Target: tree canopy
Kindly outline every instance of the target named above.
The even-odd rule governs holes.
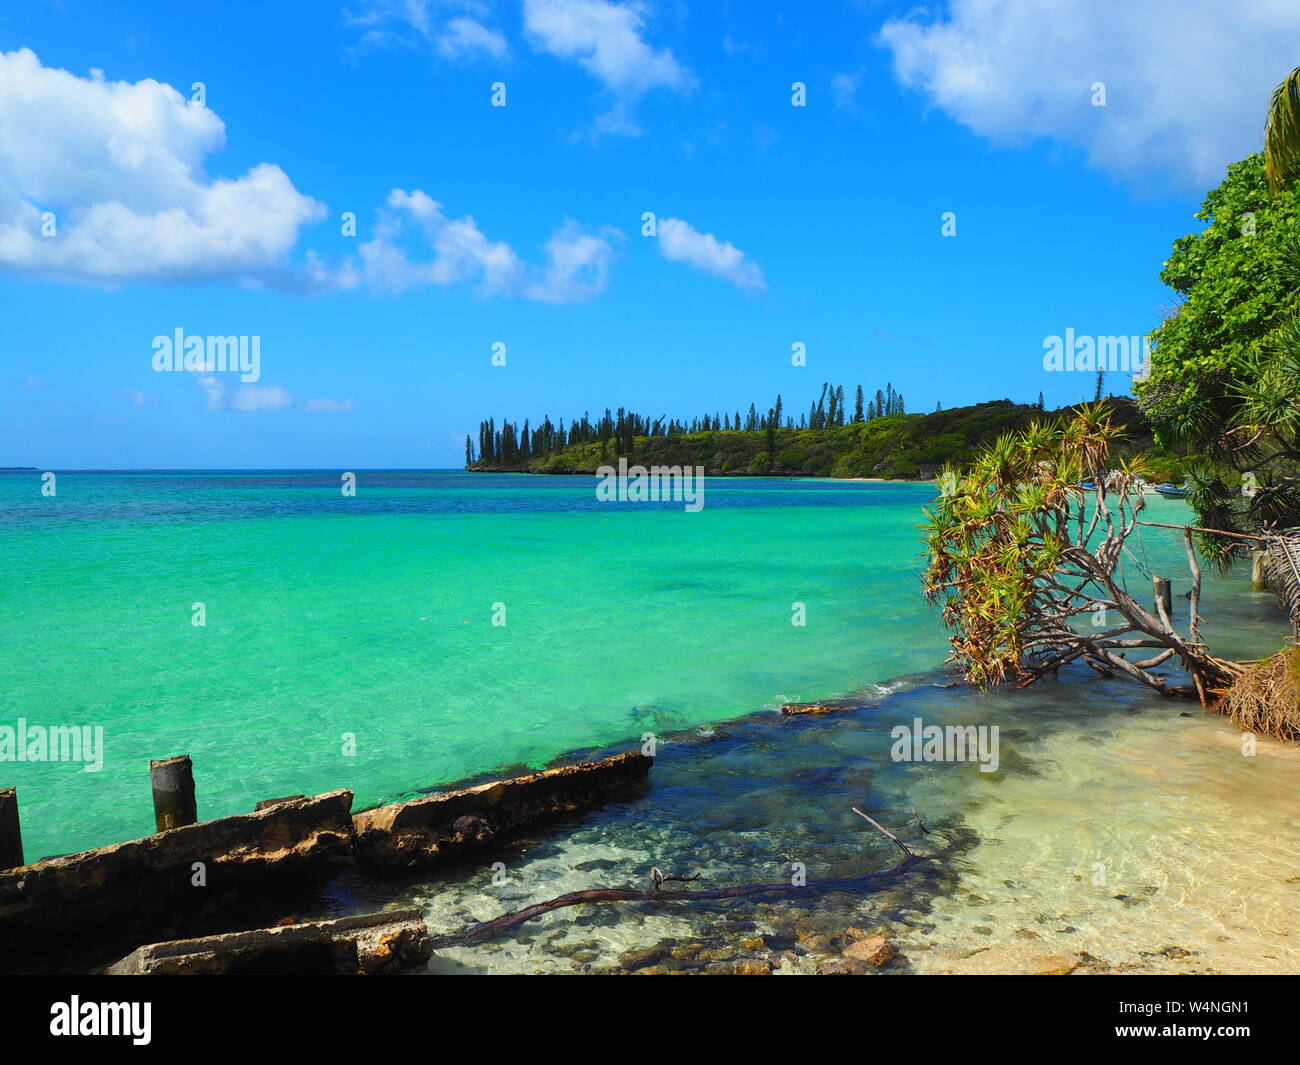
[[[1231,165],[1224,181],[1208,195],[1196,217],[1208,224],[1201,232],[1178,238],[1160,276],[1182,299],[1154,333],[1149,377],[1136,385],[1137,396],[1162,442],[1201,452],[1210,461],[1190,473],[1194,504],[1204,524],[1230,530],[1300,522],[1300,504],[1291,475],[1300,461],[1300,219],[1300,182],[1291,182],[1275,193],[1269,186],[1261,153]]]

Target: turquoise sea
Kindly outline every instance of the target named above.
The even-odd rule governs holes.
[[[540,765],[567,751],[734,717],[787,701],[825,697],[934,666],[944,657],[944,639],[917,591],[919,507],[934,495],[932,486],[799,480],[710,480],[702,512],[688,514],[680,504],[598,503],[592,478],[359,471],[356,496],[343,496],[339,471],[58,472],[55,496],[42,496],[38,474],[1,475],[0,724],[103,726],[106,758],[99,773],[68,763],[0,763],[0,783],[18,785],[28,858],[105,844],[151,831],[148,759],[192,754],[202,818],[249,810],[261,798],[349,787],[358,807],[500,767]]]
[[[474,972],[715,971],[748,959],[782,973],[832,969],[853,927],[895,936],[902,971],[1016,971],[1026,953],[1169,971],[1292,971],[1300,962],[1284,931],[1300,910],[1292,880],[1300,830],[1294,806],[1297,751],[1265,741],[1249,753],[1223,718],[1081,669],[1024,691],[969,692],[944,672],[945,636],[918,591],[920,508],[935,495],[932,485],[765,479],[710,479],[698,514],[673,504],[598,503],[594,478],[358,471],[356,496],[342,495],[339,471],[71,472],[57,473],[57,495],[42,496],[37,473],[0,473],[0,723],[103,728],[105,757],[98,773],[72,762],[0,761],[0,786],[17,784],[28,861],[152,832],[148,760],[188,752],[194,759],[201,819],[250,810],[259,799],[349,787],[359,808],[484,773],[542,765],[571,751],[627,748],[648,731],[662,738],[649,790],[491,849],[510,874],[500,886],[479,865],[434,870],[401,885],[344,876],[296,914],[302,918],[417,904],[434,932],[452,931],[572,889],[642,883],[652,865],[721,885],[785,878],[796,861],[812,876],[846,876],[893,862],[892,848],[851,813],[854,804],[943,856],[881,895],[852,893],[701,907],[598,907],[551,914],[491,944],[439,953],[433,970]],[[1287,630],[1275,602],[1250,590],[1245,574],[1207,572],[1202,614],[1216,652],[1240,658],[1272,652]],[[891,730],[923,721],[1000,728],[999,768],[893,760]],[[1149,586],[1144,569],[1174,578],[1176,618],[1185,618],[1187,577],[1180,536],[1151,528],[1134,538],[1126,578],[1136,592]],[[779,703],[844,695],[862,708],[818,718],[782,719]],[[1187,520],[1183,503],[1152,497],[1151,520]]]

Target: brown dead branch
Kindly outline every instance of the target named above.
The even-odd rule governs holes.
[[[577,905],[608,902],[636,902],[653,904],[706,902],[768,895],[777,896],[812,890],[860,890],[892,879],[919,861],[930,860],[936,856],[913,852],[898,837],[856,807],[852,811],[866,820],[901,849],[904,858],[896,864],[880,870],[851,876],[810,879],[800,884],[789,882],[746,884],[722,888],[698,890],[662,890],[662,884],[669,881],[690,881],[699,880],[699,874],[690,877],[666,876],[653,869],[650,889],[602,888],[571,892],[473,926],[463,931],[433,937],[434,950],[481,943],[552,911]]]

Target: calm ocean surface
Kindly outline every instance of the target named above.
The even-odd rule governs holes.
[[[152,830],[147,761],[186,751],[194,757],[201,818],[248,810],[261,798],[349,787],[358,807],[500,767],[540,765],[566,751],[738,716],[785,701],[829,696],[935,666],[944,656],[944,639],[916,588],[919,507],[934,495],[931,486],[792,480],[711,480],[699,514],[672,504],[600,504],[591,478],[359,471],[356,496],[342,496],[339,472],[60,472],[55,497],[43,497],[38,474],[0,474],[0,724],[103,725],[106,757],[99,773],[68,763],[7,763],[0,776],[19,787],[27,854],[31,859],[139,836]],[[804,604],[806,626],[792,625],[796,602]],[[195,603],[203,603],[206,625],[192,625]]]

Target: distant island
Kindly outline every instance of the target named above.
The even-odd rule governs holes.
[[[842,478],[933,479],[945,464],[966,467],[980,449],[1003,434],[1024,429],[1032,422],[1067,415],[1076,407],[1045,411],[1041,395],[1036,403],[1016,403],[1008,398],[924,414],[906,413],[903,397],[888,386],[866,402],[860,386],[851,410],[846,407],[843,388],[824,385],[819,400],[796,419],[784,414],[781,397],[762,415],[751,405],[747,415],[715,414],[684,420],[650,419],[620,407],[593,421],[587,413],[569,425],[552,423],[548,415],[535,426],[491,419],[481,422],[478,443],[466,438],[466,471],[585,474],[625,456],[631,464],[702,467],[711,476],[812,476]],[[1115,452],[1122,457],[1144,456],[1152,475],[1161,480],[1183,480],[1182,456],[1157,445],[1149,422],[1131,397],[1108,397],[1114,424],[1125,427],[1125,439]]]

